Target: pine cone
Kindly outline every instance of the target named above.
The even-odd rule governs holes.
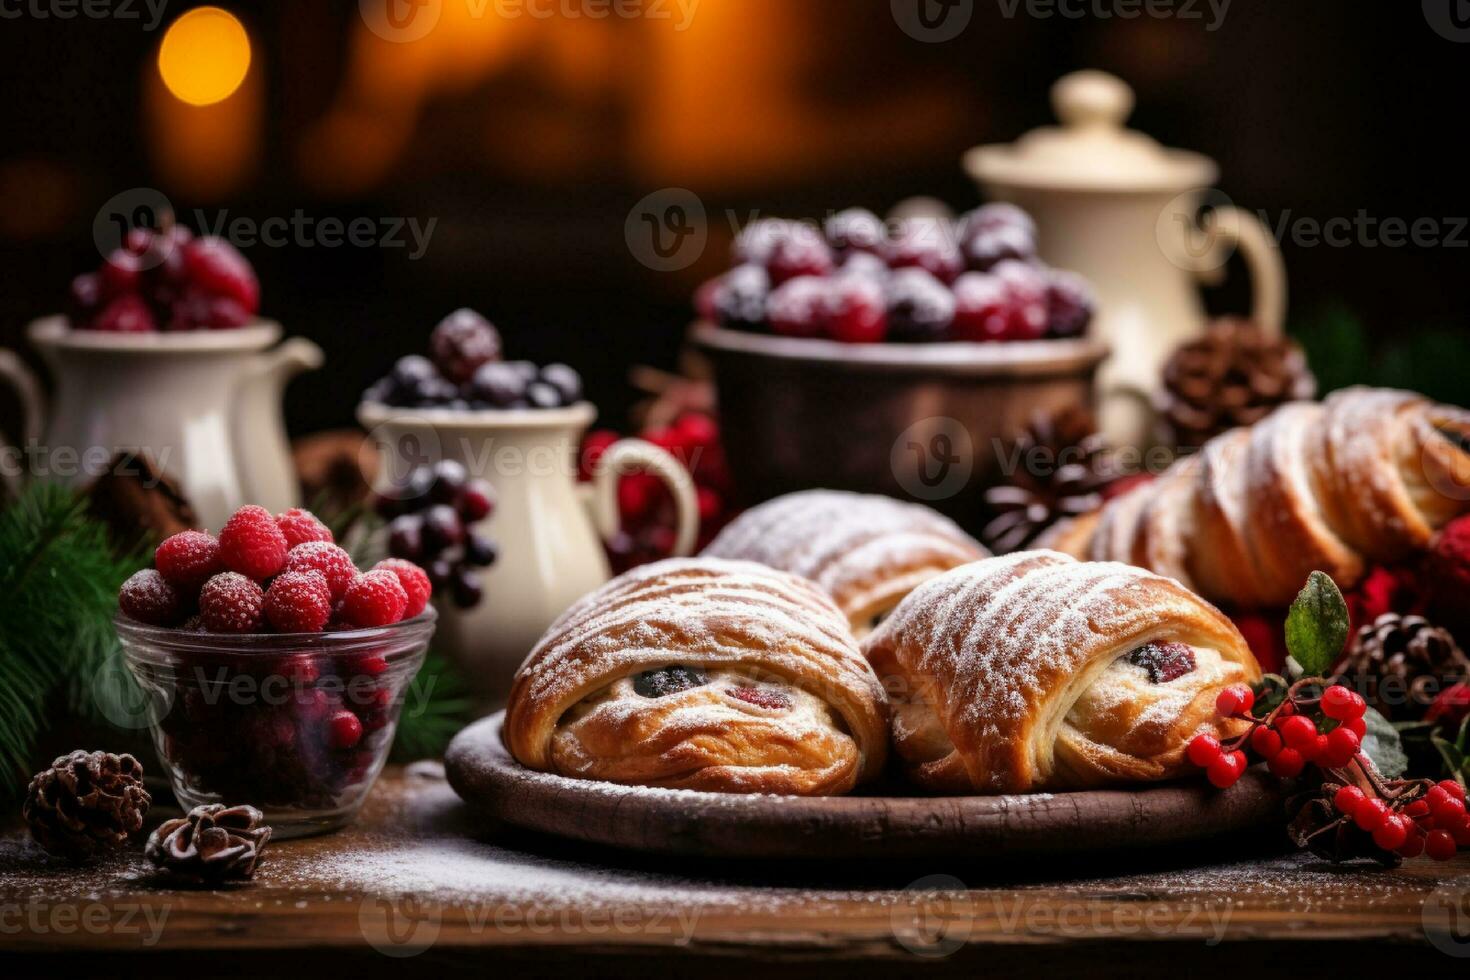
[[[1252,425],[1286,402],[1314,398],[1317,385],[1300,347],[1288,339],[1267,334],[1252,322],[1237,318],[1223,318],[1213,322],[1204,336],[1179,347],[1165,364],[1158,408],[1176,447],[1197,448],[1212,437],[1235,427]]]
[[[200,526],[195,512],[176,482],[164,473],[146,454],[125,452],[115,456],[104,473],[97,478],[88,490],[89,512],[108,526],[110,539],[120,551],[131,551],[146,541],[156,542],[179,532]]]
[[[1056,521],[1092,511],[1103,504],[1102,491],[1113,478],[1111,456],[1090,412],[1076,406],[1049,415],[1039,412],[1007,453],[1006,461],[1016,466],[1008,483],[990,488],[984,496],[990,519],[981,532],[985,543],[998,555],[1022,549]]]
[[[1470,675],[1470,663],[1449,632],[1432,624],[1422,617],[1386,613],[1360,629],[1339,672],[1376,708],[1389,719],[1410,720],[1421,718],[1440,690]]]
[[[272,834],[271,828],[263,824],[263,814],[255,808],[247,805],[228,807],[218,804],[196,806],[187,816],[166,821],[152,833],[145,848],[145,854],[152,863],[175,874],[202,882],[250,879]]]
[[[143,767],[131,756],[79,750],[55,760],[50,768],[32,778],[22,812],[35,839],[50,853],[82,861],[125,846],[129,834],[139,830],[152,799],[142,785]]]

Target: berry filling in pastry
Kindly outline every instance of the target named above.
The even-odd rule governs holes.
[[[859,749],[839,717],[820,697],[752,668],[704,669],[672,665],[619,679],[577,702],[558,722],[551,738],[550,755],[553,772],[580,778],[675,788],[811,793],[852,781],[860,761]]]

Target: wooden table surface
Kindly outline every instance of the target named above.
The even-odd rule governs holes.
[[[282,967],[373,975],[448,974],[511,965],[520,973],[748,975],[755,960],[762,975],[804,975],[840,959],[844,976],[924,969],[936,973],[1063,969],[1091,976],[1130,976],[1187,968],[1193,973],[1264,971],[1405,965],[1414,961],[1461,971],[1470,959],[1470,856],[1442,865],[1419,859],[1394,872],[1367,866],[1336,867],[1259,842],[1224,841],[1186,853],[1068,860],[1067,866],[873,862],[828,865],[656,861],[487,826],[458,802],[435,764],[388,770],[354,826],[335,835],[272,844],[253,883],[225,890],[184,890],[155,876],[138,849],[103,867],[79,869],[48,859],[14,824],[0,840],[0,956],[22,975],[53,969],[56,952],[66,953],[77,970],[255,975]]]

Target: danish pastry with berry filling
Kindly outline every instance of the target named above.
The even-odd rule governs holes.
[[[831,599],[809,581],[753,563],[682,558],[631,570],[578,602],[555,622],[516,673],[503,732],[511,754],[528,768],[574,777],[630,784],[711,791],[817,795],[842,794],[880,771],[886,754],[887,726],[884,693]]]
[[[1259,681],[1261,670],[1236,628],[1223,614],[1173,580],[1119,563],[1083,563],[1053,552],[1027,552],[965,565],[915,589],[863,646],[891,696],[894,747],[914,781],[935,792],[1000,793],[1167,779],[1187,770],[1184,751],[1195,734],[1236,735],[1239,724],[1216,717],[1215,697],[1226,685]]]
[[[784,495],[747,511],[723,530],[703,553],[707,556],[754,561],[811,579],[829,593],[846,616],[855,635],[861,639],[917,585],[954,567],[989,556],[989,552],[950,519],[926,507],[881,496],[829,490],[814,490]]]

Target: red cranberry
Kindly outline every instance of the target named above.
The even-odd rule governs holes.
[[[328,741],[332,748],[339,749],[353,748],[360,740],[363,732],[363,727],[359,719],[351,711],[342,710],[335,713],[331,718],[328,724]]]
[[[1004,283],[1010,299],[1011,307],[1006,340],[1035,340],[1045,335],[1048,321],[1048,284],[1044,272],[1036,267],[1022,261],[1009,260],[998,263],[992,273]]]
[[[970,271],[959,277],[953,287],[955,306],[953,335],[956,340],[975,341],[998,341],[1006,339],[1010,312],[1009,293],[1003,282],[994,276]]]
[[[776,245],[779,241],[793,233],[796,223],[782,219],[767,218],[754,221],[738,234],[733,245],[732,256],[735,263],[750,263],[765,267]]]
[[[99,271],[102,295],[109,299],[124,295],[138,292],[142,278],[142,261],[139,256],[124,249],[117,249],[109,255]]]
[[[872,280],[881,284],[886,282],[890,271],[886,263],[879,256],[866,252],[851,252],[837,271],[837,276],[850,276]]]
[[[884,256],[889,266],[895,269],[913,267],[923,269],[942,282],[952,282],[964,269],[964,261],[955,240],[954,229],[948,221],[937,218],[914,218],[903,221],[885,247]]]
[[[501,359],[502,346],[500,335],[490,321],[474,310],[460,309],[445,317],[436,327],[431,335],[429,347],[432,358],[444,377],[457,384],[468,382],[481,365]]]
[[[254,271],[250,264],[233,245],[224,239],[212,236],[204,236],[188,242],[182,249],[184,271],[194,283],[213,293],[232,298],[251,315],[259,309],[259,285]]]
[[[491,484],[481,478],[469,482],[462,493],[459,502],[459,509],[465,521],[471,523],[485,520],[493,513],[495,505],[495,492]]]
[[[834,265],[831,251],[824,240],[812,229],[798,225],[792,233],[784,236],[778,240],[767,261],[766,267],[773,283],[778,285],[802,276],[827,276],[832,270]]]
[[[840,254],[853,252],[876,253],[886,241],[886,230],[883,221],[867,209],[853,208],[836,213],[827,219],[824,229],[829,246]]]
[[[771,688],[742,685],[730,688],[725,691],[727,695],[739,701],[772,711],[783,711],[791,708],[792,702],[788,695],[782,691]]]
[[[143,333],[157,331],[157,324],[152,311],[146,302],[135,294],[124,294],[110,301],[91,321],[90,328],[101,332],[134,333]]]
[[[455,509],[447,504],[439,504],[429,508],[423,515],[423,536],[426,545],[441,549],[457,546],[463,541],[464,533],[463,522]]]
[[[760,330],[766,322],[766,305],[771,287],[770,277],[763,266],[747,264],[732,269],[721,279],[714,301],[715,319],[720,325],[730,329],[743,330]]]
[[[1151,683],[1155,684],[1171,682],[1196,670],[1196,663],[1191,648],[1183,643],[1173,642],[1147,644],[1132,651],[1129,655],[1129,663],[1146,669]]]
[[[951,291],[926,271],[916,268],[907,268],[896,271],[889,282],[887,291],[888,303],[889,338],[894,341],[912,343],[941,341],[948,338],[955,314],[955,301]]]
[[[827,281],[813,276],[802,276],[785,283],[770,294],[767,304],[767,318],[773,331],[784,336],[803,337],[816,337],[821,333]]]
[[[1024,210],[1013,204],[1001,202],[983,205],[961,217],[960,224],[966,234],[995,230],[1003,228],[1016,228],[1029,237],[1035,240],[1037,230],[1034,221]]]
[[[1095,302],[1091,288],[1086,279],[1075,273],[1062,270],[1051,270],[1048,277],[1048,297],[1049,315],[1048,332],[1052,337],[1067,338],[1080,336],[1086,332],[1094,313]]]
[[[849,276],[830,280],[826,286],[823,313],[824,333],[832,339],[847,343],[877,343],[883,340],[887,331],[887,317],[886,300],[882,286],[871,280]]]

